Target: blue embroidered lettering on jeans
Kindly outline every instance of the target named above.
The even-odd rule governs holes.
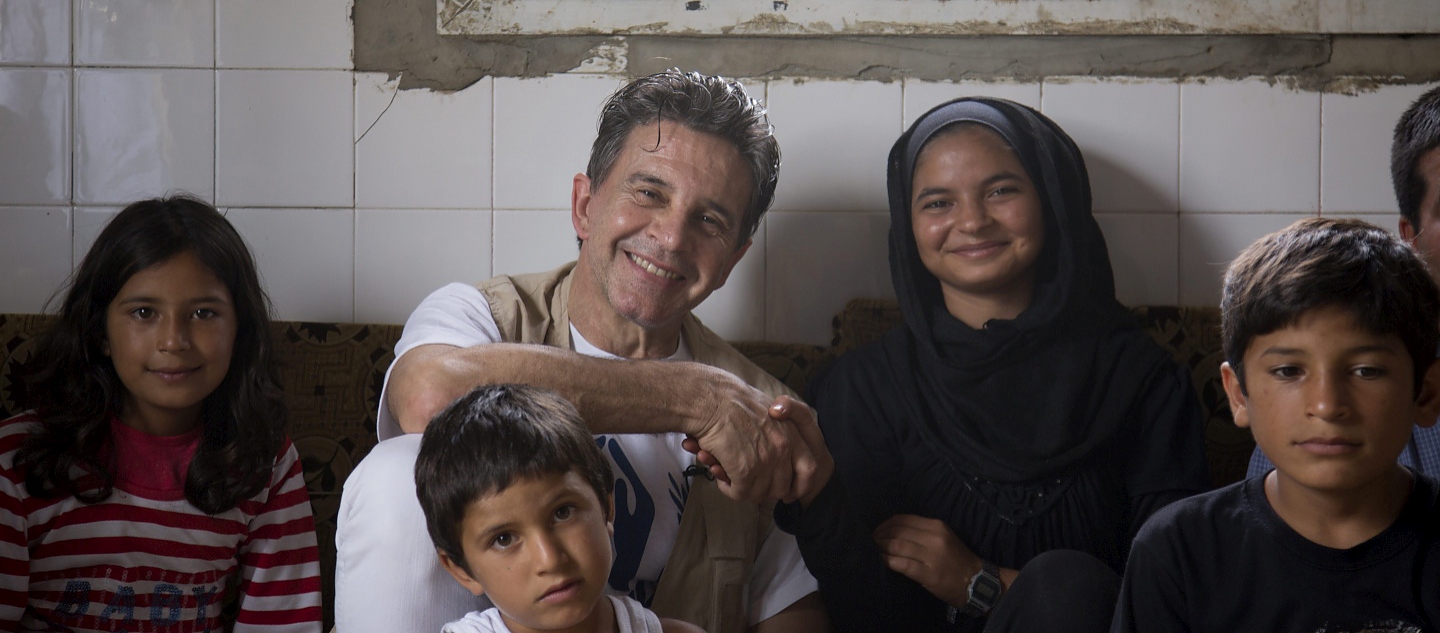
[[[654,583],[634,583],[653,526],[655,515],[654,502],[633,466],[616,440],[601,436],[596,438],[597,445],[608,451],[619,471],[615,486],[616,525],[614,541],[616,553],[609,580],[610,586],[615,590],[629,593],[642,588],[638,585]],[[653,586],[640,593],[649,595],[631,596],[647,606],[653,597]]]

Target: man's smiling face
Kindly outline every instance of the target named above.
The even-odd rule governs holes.
[[[582,243],[577,273],[590,276],[581,283],[593,283],[615,314],[647,330],[671,326],[723,284],[750,244],[741,228],[753,183],[738,149],[722,138],[667,121],[638,126],[629,135],[620,154],[601,184],[577,175],[573,195],[572,220]]]

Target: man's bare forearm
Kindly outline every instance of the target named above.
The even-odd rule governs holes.
[[[486,384],[521,383],[552,389],[575,405],[594,433],[637,433],[694,432],[696,418],[702,418],[710,381],[736,380],[719,370],[695,363],[674,361],[632,361],[595,358],[547,346],[509,343],[496,343],[467,348],[429,344],[412,349],[397,360],[387,387],[389,407],[405,433],[418,433],[449,403],[477,386]]]

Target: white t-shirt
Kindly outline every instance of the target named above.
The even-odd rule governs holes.
[[[657,582],[677,538],[680,517],[690,489],[682,470],[696,462],[693,455],[682,449],[683,433],[661,434],[614,434],[594,436],[616,474],[615,558],[609,582],[610,590],[629,595],[648,607],[653,598]],[[410,316],[395,350],[396,359],[419,345],[436,344],[469,347],[502,341],[486,298],[476,287],[452,282],[429,295]],[[774,615],[802,597],[817,590],[818,585],[805,567],[793,537],[772,525],[753,568],[749,588],[748,620],[753,624]],[[381,441],[402,433],[389,411],[387,396],[382,388],[377,427]],[[572,350],[592,357],[619,358],[592,345],[571,325]],[[683,337],[672,360],[689,360],[691,356]]]
[[[610,599],[614,608],[618,633],[661,633],[662,627],[658,617],[632,598],[621,596],[602,596],[602,599]],[[462,619],[449,623],[442,629],[442,633],[513,633],[505,624],[497,608],[492,608],[486,610],[469,613]]]

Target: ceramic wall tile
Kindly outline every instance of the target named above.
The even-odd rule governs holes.
[[[0,207],[0,289],[0,313],[41,313],[48,300],[61,288],[70,272],[71,207]]]
[[[103,229],[120,211],[122,207],[106,207],[76,207],[74,211],[71,267],[77,268]]]
[[[782,165],[773,209],[788,211],[881,211],[887,209],[885,166],[889,149],[901,131],[901,87],[899,83],[840,81],[774,81],[769,85],[767,103],[782,153]]]
[[[1281,229],[1298,220],[1315,214],[1207,213],[1186,213],[1179,216],[1179,305],[1194,306],[1218,306],[1221,295],[1223,274],[1230,262],[1246,247],[1262,236]]]
[[[766,265],[766,341],[828,345],[831,339],[832,319],[851,298],[893,298],[888,261],[889,213],[812,213],[779,211],[768,214]]]
[[[588,75],[553,75],[536,79],[496,78],[494,82],[494,155],[501,158],[494,164],[494,206],[506,209],[569,209],[574,174],[585,172],[591,147],[596,137],[598,116],[603,102],[622,84],[614,77]]]
[[[1400,117],[1419,96],[1437,84],[1386,86],[1353,95],[1326,93],[1321,95],[1321,208],[1323,214],[1387,211],[1398,209],[1390,171],[1390,154],[1394,128]]]
[[[41,204],[69,204],[71,192],[71,69],[0,68],[0,137],[3,141],[3,149],[0,153],[0,204],[28,205]]]
[[[86,204],[120,204],[177,191],[186,191],[207,200],[213,200],[215,119],[214,96],[214,71],[198,69],[80,69],[76,71],[75,172],[75,201]]]
[[[493,274],[518,274],[549,270],[578,257],[578,248],[570,212],[566,210],[497,210],[494,214]]]
[[[491,276],[491,212],[487,210],[432,210],[358,209],[356,215],[355,287],[356,321],[403,324],[420,301],[432,291],[450,282],[475,283]]]
[[[356,204],[363,207],[400,208],[488,208],[491,204],[492,79],[486,78],[458,92],[440,93],[424,90],[397,90],[398,82],[378,73],[356,73]]]
[[[1179,83],[1164,80],[1065,78],[1061,80],[1046,80],[1041,110],[1064,129],[1082,150],[1090,178],[1094,210],[1099,211],[1153,212],[1172,213],[1178,209],[1179,116]]]
[[[339,71],[286,70],[217,70],[217,140],[216,144],[217,202],[226,206],[353,207],[354,150],[352,73]]]
[[[74,55],[76,63],[86,65],[128,66],[213,67],[215,59],[215,0],[74,0]]]
[[[1227,81],[1215,80],[1204,83],[1181,84],[1180,205],[1182,212],[1313,212],[1318,211],[1319,175],[1320,94],[1313,92],[1300,92],[1261,80]]]
[[[1126,305],[1173,305],[1177,303],[1178,269],[1178,215],[1173,213],[1096,213],[1096,219],[1104,234],[1114,276],[1117,300]]]
[[[280,320],[353,322],[354,318],[355,233],[354,212],[348,209],[232,208],[225,210],[227,218],[246,240],[256,259],[262,281]]]
[[[31,65],[69,65],[71,57],[71,3],[64,0],[0,0],[0,65],[22,64]]]
[[[903,129],[908,129],[919,117],[932,108],[947,101],[966,96],[985,96],[1003,98],[1023,104],[1039,110],[1041,101],[1041,84],[1037,82],[988,81],[933,82],[908,79],[904,81],[904,106]]]
[[[222,68],[352,69],[353,29],[351,18],[352,0],[215,0],[216,62]]]
[[[694,310],[694,314],[706,325],[725,339],[731,341],[756,341],[765,339],[764,325],[766,292],[766,219],[762,218],[761,223],[746,252],[734,268],[725,284],[715,291]]]

